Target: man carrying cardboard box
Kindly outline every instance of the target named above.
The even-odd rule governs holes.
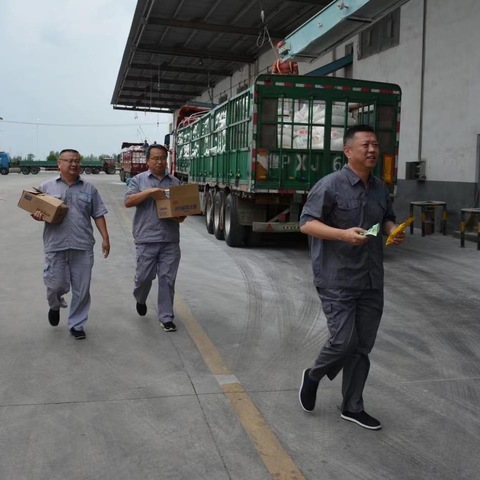
[[[60,318],[60,308],[68,307],[63,297],[72,289],[72,297],[69,315],[67,320],[71,335],[76,339],[86,339],[84,327],[87,321],[90,304],[90,284],[94,258],[93,247],[95,242],[91,219],[93,219],[102,237],[102,251],[106,259],[110,250],[110,242],[105,217],[107,211],[96,188],[79,177],[80,165],[80,155],[77,150],[67,149],[61,151],[58,160],[59,176],[40,185],[39,191],[62,200],[68,206],[68,210],[62,222],[55,224],[45,222],[43,237],[45,254],[44,282],[47,290],[47,298],[50,309],[48,315],[49,325],[58,326]],[[45,221],[45,214],[38,210],[31,215],[36,221]]]
[[[160,145],[154,144],[148,148],[146,158],[148,170],[138,174],[131,179],[125,195],[125,204],[127,208],[136,207],[133,223],[133,234],[136,246],[136,256],[137,260],[133,294],[136,301],[136,311],[141,316],[145,316],[147,312],[146,302],[153,280],[158,276],[158,292],[157,297],[158,319],[166,332],[176,331],[176,326],[173,321],[174,317],[173,307],[175,283],[181,255],[179,243],[180,239],[179,224],[187,217],[159,218],[156,203],[153,195],[161,189],[167,188],[180,183],[178,179],[166,172],[168,153],[166,148]]]

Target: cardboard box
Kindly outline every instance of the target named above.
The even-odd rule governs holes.
[[[51,223],[61,223],[65,216],[68,210],[67,205],[61,200],[43,193],[35,189],[33,190],[24,190],[18,203],[19,207],[31,213],[33,213],[38,210],[42,211],[46,222]]]
[[[152,195],[156,202],[158,217],[163,219],[182,216],[195,215],[201,213],[200,197],[198,185],[194,184],[185,184],[183,185],[177,185],[160,190]]]

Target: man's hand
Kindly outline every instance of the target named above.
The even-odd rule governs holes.
[[[37,221],[45,221],[44,214],[39,210],[37,210],[37,211],[31,214],[31,217]]]
[[[148,193],[149,197],[150,196],[155,193],[164,189],[161,188],[159,187],[152,187],[150,188],[142,191],[145,193]]]
[[[343,231],[342,240],[350,244],[355,245],[362,245],[367,243],[369,239],[364,234],[367,230],[357,227],[353,227]]]
[[[107,258],[110,252],[110,243],[108,239],[102,241],[102,251],[104,258]]]
[[[402,244],[405,240],[406,237],[405,232],[401,232],[393,237],[392,242],[394,245],[398,245]]]
[[[141,191],[136,193],[134,193],[125,198],[124,203],[125,207],[129,208],[137,206],[141,204],[145,201],[151,198],[154,193],[162,190],[164,190],[158,187],[153,187]]]
[[[392,243],[397,246],[403,243],[405,239],[405,234],[404,230],[395,235],[391,240],[391,244]],[[393,222],[390,221],[385,224],[384,229],[384,233],[388,236],[392,234],[397,227]]]

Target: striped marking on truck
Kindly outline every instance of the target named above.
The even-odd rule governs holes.
[[[255,186],[256,172],[256,159],[257,155],[256,140],[256,135],[258,120],[258,102],[259,96],[257,91],[255,89],[254,94],[254,99],[252,109],[253,116],[252,117],[253,132],[251,156],[251,174],[249,180],[249,188],[253,190]]]
[[[291,82],[273,81],[258,81],[257,84],[262,86],[285,87],[311,88],[324,89],[330,89],[344,91],[349,91],[369,93],[377,93],[391,95],[398,95],[401,93],[400,90],[396,90],[380,88],[364,87],[356,87],[348,85],[343,85],[317,84],[295,83]]]
[[[287,195],[296,194],[306,194],[309,192],[306,190],[292,190],[272,189],[255,189],[255,193],[271,193]]]

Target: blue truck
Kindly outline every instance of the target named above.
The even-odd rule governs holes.
[[[3,175],[7,175],[9,172],[11,163],[9,154],[5,152],[1,151],[0,154],[0,173]]]

